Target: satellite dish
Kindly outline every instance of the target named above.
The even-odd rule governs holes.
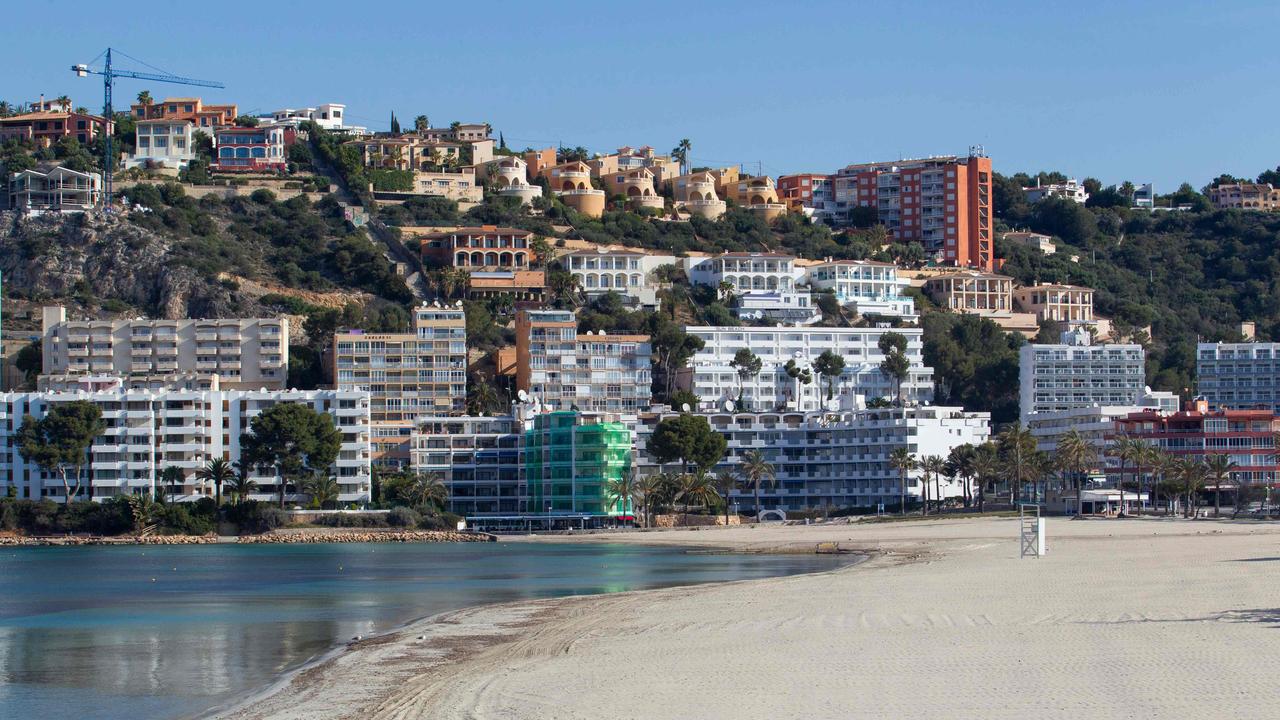
[[[522,402],[526,402],[530,399],[528,393],[524,390],[519,390],[517,395],[519,400]]]
[[[681,407],[682,411],[686,413],[690,412],[691,409],[689,403],[683,403]]]
[[[735,403],[731,400],[726,400],[723,405],[724,409],[729,412],[733,412],[735,407]]]

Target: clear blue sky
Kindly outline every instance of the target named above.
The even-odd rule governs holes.
[[[228,89],[204,94],[254,112],[329,101],[346,103],[351,121],[385,130],[392,109],[405,125],[424,112],[439,126],[453,120],[491,122],[513,147],[562,143],[603,151],[625,144],[671,148],[681,137],[690,137],[699,166],[741,162],[770,174],[833,170],[852,162],[964,152],[970,144],[984,144],[998,172],[1053,170],[1110,181],[1155,181],[1161,193],[1186,180],[1199,187],[1221,172],[1250,176],[1280,164],[1278,35],[1280,3],[1243,1],[1230,3],[1101,2],[613,2],[359,3],[319,0],[309,3],[165,3],[137,13],[118,4],[87,3],[73,12],[51,13],[44,3],[19,3],[6,11],[5,70],[0,96],[11,101],[64,94],[96,110],[102,105],[100,79],[76,79],[66,68],[89,60],[108,45],[178,74],[224,81]],[[199,92],[184,87],[125,80],[118,84],[117,97],[127,102],[145,87],[157,96]]]

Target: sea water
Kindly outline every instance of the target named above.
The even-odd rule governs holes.
[[[829,556],[712,554],[632,544],[501,543],[236,545],[6,548],[0,553],[0,718],[84,718],[141,720],[189,716],[242,697],[358,635],[381,633],[413,619],[470,606],[523,599],[601,593],[793,574],[834,568],[840,561]]]

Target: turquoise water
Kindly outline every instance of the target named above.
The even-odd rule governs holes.
[[[162,547],[7,548],[0,555],[0,718],[82,718],[142,720],[188,716],[241,697],[357,635],[384,632],[413,619],[468,606],[522,599],[610,592],[828,570],[841,562],[829,556],[698,554],[675,549],[612,545],[507,543],[454,544],[217,545]]]

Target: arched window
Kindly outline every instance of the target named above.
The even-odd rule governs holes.
[[[621,289],[625,289],[627,286],[627,279],[625,274],[620,273],[615,276],[615,287]]]
[[[584,286],[588,289],[595,289],[598,285],[597,277],[594,273],[585,275],[585,281]]]
[[[219,149],[219,158],[234,158],[234,148],[224,147]]]
[[[605,289],[611,287],[611,276],[607,274],[602,274],[600,277],[600,288]]]
[[[467,253],[463,252],[458,252],[455,257],[455,266],[468,266],[468,257]]]
[[[499,264],[498,259],[498,253],[490,252],[485,254],[484,259],[484,264],[488,266],[495,266]]]
[[[470,257],[471,261],[471,265],[476,266],[480,266],[484,264],[484,257],[482,253],[478,252],[473,252]]]
[[[640,274],[632,274],[630,277],[630,287],[640,287],[642,284],[642,278]]]
[[[508,267],[512,266],[513,262],[513,254],[509,252],[504,252],[499,255],[499,260],[498,264],[504,267]]]

